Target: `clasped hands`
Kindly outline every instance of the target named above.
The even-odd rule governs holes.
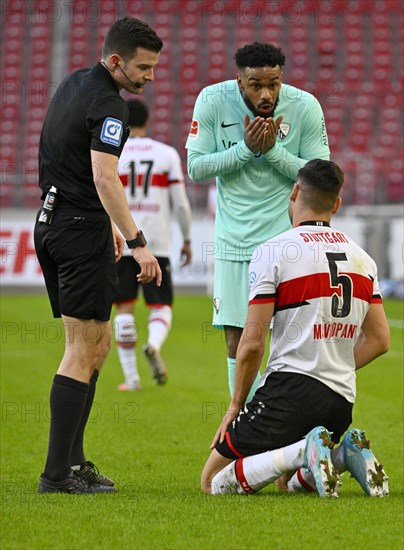
[[[254,154],[258,153],[265,154],[275,145],[278,130],[283,119],[281,115],[275,120],[271,117],[266,119],[262,117],[255,117],[251,122],[248,114],[245,117],[244,140],[247,146]]]

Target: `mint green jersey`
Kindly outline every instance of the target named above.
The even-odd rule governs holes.
[[[252,253],[257,245],[291,228],[288,212],[289,197],[299,169],[309,160],[317,158],[328,160],[330,155],[323,113],[320,104],[313,95],[289,85],[282,84],[274,117],[283,116],[276,143],[272,149],[265,154],[250,152],[244,141],[244,118],[247,114],[252,121],[254,115],[245,104],[235,79],[204,88],[199,95],[195,105],[192,124],[186,146],[188,150],[188,171],[191,178],[199,182],[216,176],[217,188],[217,206],[215,228],[215,259],[235,261],[249,261]]]

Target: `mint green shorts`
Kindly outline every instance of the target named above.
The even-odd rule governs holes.
[[[212,325],[219,327],[227,326],[244,327],[247,316],[249,293],[248,270],[249,266],[249,262],[238,262],[215,260],[214,269],[214,283],[213,302],[214,308]]]

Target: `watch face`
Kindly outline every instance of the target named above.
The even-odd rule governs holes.
[[[137,237],[137,239],[139,242],[140,246],[145,247],[147,243],[142,231],[139,231],[139,233]]]

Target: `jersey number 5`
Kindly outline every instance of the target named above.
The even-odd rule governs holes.
[[[148,190],[152,175],[153,161],[145,161],[143,160],[139,163],[146,165],[146,169],[143,175],[142,181],[143,187],[144,196],[147,197],[148,195]],[[130,195],[134,198],[136,193],[137,177],[137,164],[132,160],[129,164],[130,174]]]
[[[343,318],[348,316],[351,310],[352,292],[352,280],[348,275],[338,274],[338,270],[337,261],[347,261],[347,257],[345,253],[335,253],[327,252],[326,255],[328,261],[330,273],[330,285],[332,288],[341,287],[341,297],[335,292],[332,297],[331,313],[334,318]]]

